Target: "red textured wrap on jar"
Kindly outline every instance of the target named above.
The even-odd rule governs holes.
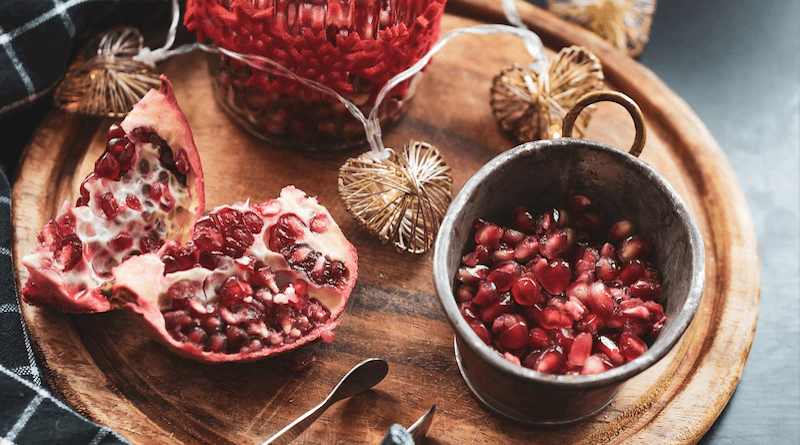
[[[441,20],[446,0],[188,0],[184,23],[188,29],[196,32],[198,41],[210,41],[215,45],[240,54],[261,56],[273,60],[302,78],[316,81],[332,89],[355,104],[366,114],[370,113],[379,90],[387,81],[422,58],[439,38]],[[325,150],[350,147],[366,142],[363,124],[351,114],[338,99],[319,93],[291,78],[269,74],[222,55],[209,58],[216,100],[236,122],[252,133],[271,143],[309,150]],[[406,103],[413,95],[415,76],[399,85],[379,104],[380,124],[385,127],[400,118]]]

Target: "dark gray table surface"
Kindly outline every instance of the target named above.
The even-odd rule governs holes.
[[[730,401],[717,421],[700,443],[704,445],[719,444],[800,444],[800,240],[800,190],[800,0],[658,0],[649,45],[638,59],[688,103],[713,134],[734,169],[747,201],[756,230],[761,264],[761,297],[756,335],[741,380]],[[545,1],[534,1],[541,7]]]
[[[723,413],[700,443],[704,445],[731,444],[800,444],[800,80],[800,0],[659,0],[655,15],[649,44],[639,59],[690,105],[714,136],[732,165],[748,203],[758,239],[762,283],[758,325],[751,352],[739,384]],[[6,144],[22,146],[50,105],[41,104],[2,123]],[[13,178],[17,152],[7,150],[1,153],[3,165]],[[546,0],[530,0],[543,8]]]

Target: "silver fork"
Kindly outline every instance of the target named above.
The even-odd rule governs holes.
[[[436,408],[434,403],[418,420],[407,429],[416,445],[420,445],[425,437],[430,426],[431,425]]]

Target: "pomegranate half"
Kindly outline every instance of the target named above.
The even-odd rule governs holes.
[[[113,304],[132,311],[153,337],[181,356],[210,363],[251,361],[286,351],[319,338],[329,343],[357,277],[357,252],[325,208],[294,186],[286,186],[278,198],[258,204],[241,203],[218,207],[197,221],[191,240],[184,244],[169,242],[156,252],[129,259],[113,269],[113,285],[105,290]]]
[[[21,291],[23,300],[32,305],[54,307],[65,312],[88,313],[109,311],[112,307],[98,289],[111,278],[111,269],[130,257],[156,250],[169,240],[184,241],[189,238],[189,227],[202,215],[204,208],[203,174],[198,153],[188,124],[176,101],[170,82],[162,74],[160,91],[150,90],[120,124],[114,124],[109,128],[106,148],[96,162],[93,170],[81,184],[80,195],[74,207],[65,201],[58,216],[47,222],[38,236],[38,245],[32,253],[21,260],[29,272],[29,278]]]

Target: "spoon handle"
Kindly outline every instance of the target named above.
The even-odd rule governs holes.
[[[297,437],[325,412],[327,408],[340,400],[354,396],[368,390],[378,384],[386,375],[388,371],[388,365],[384,360],[374,358],[363,361],[351,369],[340,381],[324,401],[301,416],[266,441],[261,445],[281,445],[289,443]]]
[[[314,421],[318,419],[332,403],[330,397],[295,420],[261,445],[281,445],[288,444],[297,437],[311,425]]]

